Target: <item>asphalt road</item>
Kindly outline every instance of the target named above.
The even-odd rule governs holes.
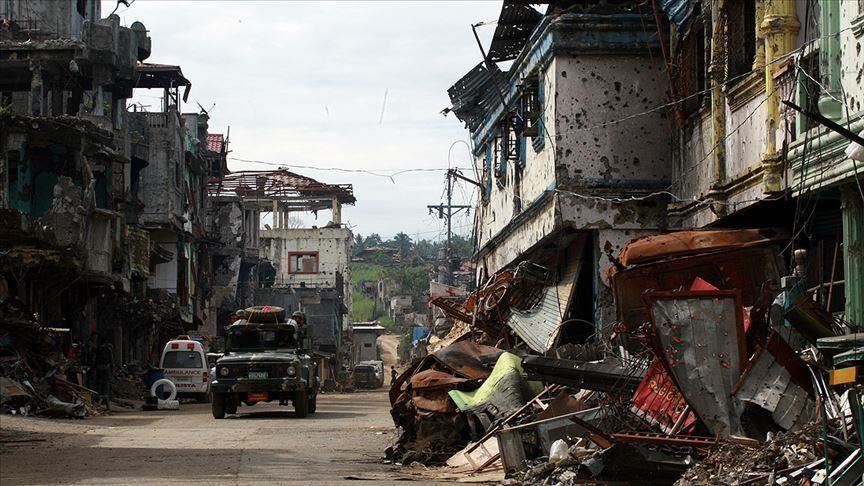
[[[343,484],[358,479],[374,480],[378,485],[400,478],[396,468],[382,463],[383,451],[393,433],[386,393],[381,390],[319,396],[318,412],[303,419],[295,418],[292,408],[269,404],[241,407],[238,415],[221,420],[213,420],[208,404],[183,404],[180,411],[130,411],[82,420],[60,420],[2,415],[0,419],[0,484],[136,484],[194,483],[201,484],[294,483]]]

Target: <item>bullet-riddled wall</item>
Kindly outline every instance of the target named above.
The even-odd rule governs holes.
[[[271,262],[276,269],[275,287],[298,287],[302,285],[310,287],[335,287],[340,280],[336,277],[340,274],[346,308],[351,309],[351,296],[350,259],[353,236],[351,230],[346,228],[301,228],[291,229],[261,230],[261,256]]]

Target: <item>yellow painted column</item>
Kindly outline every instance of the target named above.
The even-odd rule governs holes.
[[[709,195],[710,200],[719,203],[712,206],[714,212],[721,216],[725,214],[727,205],[718,202],[725,200],[725,195],[722,188],[726,180],[726,151],[725,147],[726,131],[726,91],[724,85],[727,72],[727,44],[726,27],[727,21],[725,0],[718,0],[711,3],[711,37],[709,73],[711,85],[711,119],[713,151],[712,153],[713,181]]]
[[[752,68],[754,71],[763,69],[766,63],[765,54],[765,37],[761,25],[763,21],[765,13],[765,9],[764,0],[756,0],[755,5],[755,21],[756,43],[756,52]]]
[[[765,144],[762,158],[763,174],[763,190],[768,193],[782,191],[781,183],[782,179],[780,157],[777,151],[777,129],[780,123],[780,106],[781,94],[775,83],[775,76],[782,63],[780,58],[794,49],[800,24],[797,18],[795,0],[764,0],[764,16],[761,26],[764,37],[765,65],[766,113],[766,133]]]

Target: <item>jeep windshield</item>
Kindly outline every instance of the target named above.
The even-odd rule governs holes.
[[[289,327],[287,325],[285,329],[262,329],[255,327],[246,328],[242,327],[237,327],[229,329],[228,338],[228,348],[232,351],[260,351],[286,349],[296,349],[297,345],[294,328]]]

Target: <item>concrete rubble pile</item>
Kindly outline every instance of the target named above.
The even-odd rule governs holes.
[[[0,302],[0,413],[18,415],[37,415],[82,418],[87,415],[98,414],[98,410],[92,403],[92,391],[65,380],[68,361],[61,351],[66,332],[41,326],[32,316],[28,316],[12,301]]]
[[[100,397],[92,385],[95,372],[91,361],[93,349],[86,350],[88,343],[70,342],[70,329],[49,327],[40,322],[35,316],[27,314],[22,306],[13,299],[0,301],[0,413],[19,415],[35,415],[82,418],[89,415],[101,415],[106,410],[96,404]],[[111,402],[116,405],[134,407],[133,401],[143,400],[146,394],[143,379],[148,370],[135,363],[129,363],[111,371]],[[162,315],[176,311],[154,302],[134,302],[121,296],[115,306],[119,318],[129,327],[145,322],[147,327],[161,328],[152,322]],[[162,332],[169,332],[173,329],[169,323],[166,328]]]
[[[618,322],[610,333],[561,333],[562,323],[544,311],[554,293],[557,301],[570,299],[566,267],[557,282],[544,267],[529,262],[494,276],[459,305],[451,300],[431,301],[461,324],[397,379],[390,391],[393,418],[401,434],[387,452],[392,460],[403,463],[444,464],[471,473],[500,469],[514,482],[529,484],[573,484],[587,481],[680,484],[856,484],[864,472],[864,408],[860,394],[859,364],[864,358],[864,332],[824,311],[804,286],[805,252],[795,252],[794,268],[788,273],[779,254],[785,235],[768,230],[684,231],[633,240],[622,249],[609,272]]]

